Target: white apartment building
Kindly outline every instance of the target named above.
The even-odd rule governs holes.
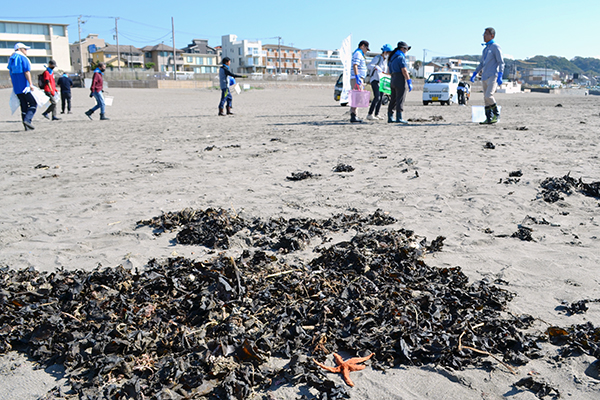
[[[230,68],[232,72],[240,74],[259,73],[264,73],[265,67],[263,64],[263,60],[267,53],[262,48],[261,41],[238,40],[236,35],[231,34],[222,36],[222,58],[229,57],[231,60]]]
[[[343,65],[338,50],[303,49],[301,55],[302,73],[309,75],[324,76],[326,75],[337,76],[343,72]]]
[[[7,71],[8,60],[14,51],[14,45],[20,41],[31,48],[28,52],[28,57],[32,64],[32,71],[43,71],[48,62],[52,59],[56,60],[58,70],[68,72],[72,71],[70,62],[68,32],[67,29],[68,24],[45,23],[29,22],[23,22],[0,20],[0,70]]]

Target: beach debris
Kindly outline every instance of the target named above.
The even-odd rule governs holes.
[[[568,313],[572,315],[575,314],[581,314],[586,312],[590,308],[586,305],[589,303],[600,303],[600,299],[583,299],[585,300],[580,300],[566,305],[565,308],[568,312]]]
[[[428,118],[409,118],[408,121],[411,122],[437,122],[442,121],[444,120],[443,116],[437,116],[433,115],[435,116],[431,116]]]
[[[37,164],[39,165],[34,166],[34,169],[48,169],[51,168],[47,165],[41,164]]]
[[[320,367],[330,372],[335,373],[341,373],[345,382],[351,387],[355,386],[350,377],[350,372],[363,370],[367,367],[364,365],[357,365],[370,359],[375,353],[371,353],[368,357],[355,357],[344,361],[342,357],[336,353],[333,354],[334,359],[338,367],[330,367],[323,364],[313,359],[314,363]]]
[[[350,165],[339,163],[333,170],[333,172],[339,172],[337,173],[346,172],[351,172],[355,170],[355,168]]]
[[[521,127],[517,127],[516,130],[519,131],[526,131],[530,129],[526,126],[519,126]]]
[[[515,170],[517,171],[513,171],[509,173],[509,177],[522,177],[523,175],[522,171],[520,170]]]
[[[291,175],[285,178],[292,181],[298,181],[317,177],[321,175],[317,174],[314,174],[308,171],[303,171],[301,172],[292,172]]]
[[[532,375],[524,378],[513,384],[516,387],[524,387],[528,389],[535,394],[538,398],[542,399],[549,396],[553,399],[557,399],[560,398],[560,393],[558,390],[542,380],[533,379]]]
[[[544,201],[551,203],[564,199],[561,194],[571,195],[574,190],[586,196],[600,199],[600,181],[589,183],[584,183],[580,177],[579,181],[571,177],[569,172],[567,175],[558,178],[554,177],[549,177],[542,181],[540,185],[543,189],[541,195]]]
[[[511,367],[542,356],[539,341],[562,337],[560,357],[576,355],[578,350],[598,355],[600,332],[590,324],[538,336],[532,328],[535,318],[506,312],[514,294],[492,283],[469,280],[459,267],[431,267],[424,260],[425,254],[443,249],[443,236],[430,242],[410,230],[393,228],[397,220],[381,210],[365,215],[352,211],[323,219],[301,218],[246,218],[231,211],[210,208],[205,210],[186,209],[139,222],[161,234],[169,232],[179,240],[182,231],[200,232],[190,244],[224,250],[203,260],[180,257],[150,260],[142,269],[100,266],[92,271],[58,269],[51,273],[27,269],[0,268],[0,352],[15,350],[25,352],[43,365],[63,364],[71,391],[80,398],[171,398],[244,399],[275,384],[304,385],[320,390],[329,399],[348,398],[344,387],[328,379],[312,359],[323,360],[329,353],[352,353],[359,347],[368,358],[372,368],[382,370],[399,365],[433,364],[454,369],[489,365],[489,354]],[[290,360],[288,367],[276,368],[266,361],[274,357]],[[334,241],[340,231],[351,232],[350,238]],[[299,252],[302,246],[313,246],[313,252]],[[244,249],[231,249],[234,243],[244,243]]]
[[[563,107],[563,105],[559,103],[560,104],[558,104],[554,107]]]
[[[533,231],[533,229],[525,226],[523,225],[518,225],[518,230],[511,235],[511,237],[521,239],[519,240],[526,241],[531,241],[535,242],[531,234]]]
[[[486,142],[486,145],[485,143],[484,148],[489,149],[495,149],[495,145],[491,142]]]

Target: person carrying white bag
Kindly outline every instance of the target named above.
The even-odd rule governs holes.
[[[32,92],[34,88],[31,77],[31,63],[27,56],[27,50],[31,48],[20,42],[14,45],[14,52],[11,56],[8,63],[8,67],[13,87],[13,92],[17,97],[20,103],[23,125],[26,131],[35,129],[32,123],[32,120],[37,108],[37,103]]]

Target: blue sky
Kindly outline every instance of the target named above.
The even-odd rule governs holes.
[[[368,2],[363,0],[329,1],[253,1],[243,0],[186,2],[178,1],[172,3],[163,1],[129,2],[112,0],[88,2],[62,0],[60,8],[46,1],[35,0],[18,4],[11,2],[2,6],[0,19],[69,24],[69,39],[71,43],[78,39],[77,15],[83,15],[82,38],[91,33],[97,33],[108,42],[114,44],[115,17],[119,17],[119,43],[139,47],[161,43],[172,45],[171,17],[175,18],[175,47],[185,47],[193,38],[208,39],[211,46],[221,45],[221,35],[234,34],[240,39],[260,40],[264,43],[277,43],[276,36],[282,36],[284,44],[300,48],[337,49],[345,37],[352,33],[353,47],[362,39],[369,40],[372,50],[378,50],[385,42],[394,45],[402,39],[412,46],[411,54],[422,60],[423,49],[427,49],[427,61],[432,57],[481,53],[482,34],[485,27],[492,26],[497,30],[496,40],[501,46],[506,57],[523,59],[537,55],[556,55],[570,59],[576,56],[600,58],[600,45],[595,30],[600,12],[600,0],[566,2],[557,0],[534,1],[522,0],[445,2],[441,1],[390,1]]]

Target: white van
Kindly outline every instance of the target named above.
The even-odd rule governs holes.
[[[451,101],[456,101],[457,95],[457,88],[460,81],[460,76],[457,72],[436,72],[431,74],[425,81],[423,89],[423,105],[427,105],[434,102],[438,102],[442,104],[450,105]]]

